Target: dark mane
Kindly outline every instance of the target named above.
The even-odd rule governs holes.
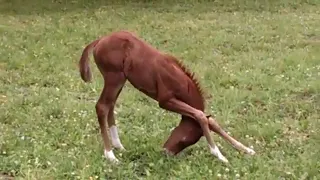
[[[185,72],[188,77],[189,77],[196,87],[197,90],[200,96],[203,103],[203,104],[205,103],[204,92],[200,85],[199,81],[195,78],[195,74],[192,72],[175,57],[171,55],[167,54],[164,55],[166,56],[171,60]]]

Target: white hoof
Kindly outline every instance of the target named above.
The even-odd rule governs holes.
[[[109,151],[105,150],[104,149],[104,154],[106,159],[107,159],[113,163],[117,163],[115,164],[119,163],[119,161],[115,156],[112,150]]]
[[[224,158],[223,154],[222,156],[220,156],[217,158],[225,163],[229,163],[228,158],[227,160],[225,156]]]
[[[212,147],[214,148],[210,147],[210,150],[211,154],[215,155],[217,158],[225,163],[228,163],[229,162],[226,157],[222,155],[222,154],[217,146]]]
[[[248,148],[247,149],[246,148],[247,154],[254,155],[256,152],[252,149]]]
[[[113,145],[112,143],[113,147],[122,151],[125,151],[126,150],[122,144],[120,143],[113,143]]]

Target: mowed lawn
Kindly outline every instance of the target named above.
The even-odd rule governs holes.
[[[119,1],[109,2],[96,0],[92,1],[45,1],[0,0],[0,178],[5,176],[14,176],[18,179],[90,179],[276,179],[320,179],[320,3],[316,0],[306,2],[302,1],[236,1],[194,2],[190,1],[170,2]],[[155,101],[151,100],[127,83],[118,100],[115,111],[121,140],[126,149],[126,152],[114,151],[121,164],[112,166],[103,156],[103,147],[95,111],[95,104],[103,86],[102,78],[91,58],[91,67],[93,71],[93,83],[85,84],[80,77],[77,64],[83,49],[88,43],[101,36],[117,30],[128,30],[134,32],[157,48],[177,56],[195,74],[206,93],[212,95],[212,99],[208,100],[206,112],[213,114],[224,128],[245,145],[252,146],[258,154],[251,156],[239,153],[229,144],[216,135],[212,135],[231,164],[225,165],[209,153],[205,138],[176,157],[166,157],[161,153],[163,145],[172,130],[180,121],[180,116],[160,109]]]

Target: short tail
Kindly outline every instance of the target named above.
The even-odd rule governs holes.
[[[92,75],[89,64],[89,53],[95,46],[99,41],[99,39],[96,40],[92,42],[83,49],[82,55],[79,61],[79,69],[81,77],[83,81],[87,82],[91,81],[92,77]]]

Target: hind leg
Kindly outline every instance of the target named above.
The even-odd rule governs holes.
[[[209,117],[209,123],[210,129],[219,135],[227,141],[235,148],[240,151],[243,151],[247,153],[247,154],[254,155],[255,153],[256,152],[252,149],[248,147],[247,147],[237,140],[231,136],[223,130],[215,119],[211,117]]]
[[[215,155],[218,159],[226,163],[228,163],[228,161],[222,154],[219,149],[215,144],[211,136],[210,135],[209,122],[206,116],[203,112],[192,107],[185,103],[174,98],[172,98],[167,101],[159,103],[159,106],[164,109],[181,114],[192,118],[196,120],[200,125],[204,135],[208,143],[211,154]]]
[[[115,121],[114,112],[114,106],[115,104],[113,104],[110,108],[108,116],[108,125],[110,133],[112,145],[116,148],[121,150],[125,150],[125,149],[120,140],[117,126]],[[123,84],[119,90],[118,91],[116,98],[117,99],[121,91],[124,84],[123,82]],[[114,102],[116,103],[116,101]]]
[[[108,72],[104,74],[104,87],[99,99],[96,105],[96,111],[98,118],[101,134],[104,144],[104,154],[107,159],[113,161],[118,162],[118,160],[115,156],[111,148],[111,146],[109,136],[106,127],[106,121],[107,121],[109,125],[110,110],[111,111],[113,111],[114,105],[116,101],[120,91],[124,84],[126,79],[122,73],[114,72]],[[115,125],[114,121],[114,117],[113,119],[113,123],[110,122],[110,124],[111,124]]]

